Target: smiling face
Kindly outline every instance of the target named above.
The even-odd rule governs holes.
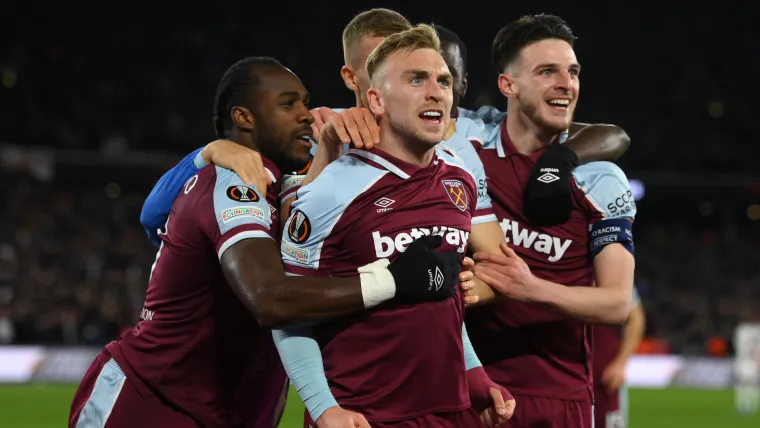
[[[552,133],[561,132],[569,128],[578,99],[580,86],[579,76],[580,68],[573,49],[570,44],[563,40],[550,38],[535,42],[524,47],[517,58],[499,77],[499,86],[503,94],[516,104],[520,111],[540,128]]]
[[[373,84],[369,92],[369,102],[373,112],[390,126],[394,133],[407,140],[416,142],[431,147],[441,142],[447,127],[453,101],[452,84],[452,75],[438,50],[426,48],[409,51],[398,51],[389,56],[373,78]]]

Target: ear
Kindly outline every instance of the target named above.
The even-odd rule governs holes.
[[[252,131],[255,125],[255,118],[251,111],[246,108],[238,106],[234,106],[231,110],[231,117],[233,122],[235,126],[241,129],[248,131]]]
[[[368,98],[369,108],[374,115],[378,117],[384,114],[384,100],[383,100],[379,90],[373,87],[368,90],[367,96]]]
[[[345,86],[352,91],[355,92],[359,91],[358,85],[357,85],[355,80],[356,76],[355,72],[350,65],[344,65],[341,69],[341,77],[343,78]]]
[[[514,76],[506,73],[501,73],[498,78],[498,86],[501,92],[505,97],[509,98],[513,98],[517,96],[518,90]]]
[[[463,79],[463,83],[462,92],[460,96],[461,99],[465,98],[467,92],[468,86],[468,73],[465,72]]]

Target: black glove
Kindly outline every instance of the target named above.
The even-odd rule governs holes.
[[[563,144],[555,143],[550,145],[547,149],[538,159],[530,177],[523,195],[524,203],[524,212],[528,219],[538,226],[552,226],[564,223],[570,218],[573,207],[573,196],[571,186],[571,171],[579,165],[579,158],[574,152]]]
[[[440,301],[454,296],[458,285],[462,259],[461,255],[456,252],[435,252],[434,250],[442,245],[443,238],[438,235],[420,237],[411,243],[405,252],[401,253],[388,267],[394,279],[396,286],[396,299],[407,302]]]

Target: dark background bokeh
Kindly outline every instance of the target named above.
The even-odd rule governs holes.
[[[470,88],[463,106],[506,105],[495,87],[496,75],[490,64],[490,41],[501,25],[526,13],[554,13],[565,17],[579,38],[575,49],[583,66],[582,88],[577,121],[617,123],[631,135],[632,148],[620,162],[630,177],[642,180],[646,191],[637,217],[637,281],[650,318],[649,334],[665,340],[673,351],[702,355],[711,336],[729,338],[737,321],[760,313],[760,220],[760,185],[758,159],[760,85],[755,82],[760,59],[754,52],[760,32],[751,15],[722,3],[682,8],[662,2],[656,6],[550,1],[482,3],[459,7],[452,3],[355,2],[353,6],[336,3],[300,2],[218,2],[195,6],[189,2],[139,2],[101,4],[29,1],[2,6],[4,21],[0,46],[0,201],[0,343],[104,344],[137,318],[155,251],[138,223],[142,201],[156,179],[182,155],[214,139],[210,113],[216,84],[228,65],[247,55],[272,55],[296,72],[313,94],[313,105],[350,106],[354,99],[340,78],[342,28],[356,12],[375,6],[392,7],[415,21],[433,21],[456,31],[469,47]]]

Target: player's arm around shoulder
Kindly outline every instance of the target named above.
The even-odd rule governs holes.
[[[185,183],[207,165],[201,155],[202,147],[189,154],[171,169],[161,176],[145,200],[140,217],[140,222],[144,227],[152,243],[156,246],[160,245],[161,240],[158,236],[158,231],[166,222],[175,201]]]
[[[296,195],[295,191],[302,186],[308,185],[331,163],[347,152],[351,144],[357,148],[371,148],[379,143],[379,128],[371,112],[367,108],[332,109],[321,107],[311,110],[314,120],[311,126],[314,138],[319,142],[312,145],[311,155],[312,159],[306,167],[294,175],[285,178],[287,186],[283,185],[283,198],[281,202],[281,213],[287,218],[292,207],[293,199]]]
[[[589,250],[593,261],[597,287],[616,291],[615,296],[619,302],[612,316],[614,321],[623,322],[629,314],[633,297],[633,282],[635,263],[634,250],[633,227],[637,209],[628,179],[623,170],[611,162],[594,162],[578,167],[574,173],[577,185],[584,191],[587,200],[597,212],[593,214],[589,235]]]
[[[630,138],[626,132],[621,128],[615,125],[607,124],[593,124],[573,122],[568,131],[568,138],[565,145],[578,155],[580,163],[585,163],[597,161],[606,161],[615,162],[630,148]]]
[[[261,324],[269,325],[273,318],[269,305],[265,303],[267,299],[261,280],[282,275],[282,269],[276,269],[279,264],[279,249],[275,239],[277,226],[272,224],[271,212],[266,197],[254,188],[246,186],[244,180],[234,172],[220,167],[214,167],[216,171],[216,180],[213,191],[213,205],[206,225],[206,234],[214,246],[228,284]]]
[[[243,185],[240,177],[230,171],[217,168],[221,173],[214,190],[216,226],[209,234],[216,246],[223,272],[229,285],[262,326],[277,327],[307,321],[316,321],[365,309],[362,297],[361,277],[357,276],[344,278],[306,278],[286,275],[282,262],[280,246],[275,240],[277,225],[271,224],[269,203],[253,188],[246,188],[249,202],[230,201],[229,192]],[[307,235],[311,232],[303,228]]]
[[[269,204],[264,201],[262,206],[216,207],[208,234],[216,246],[226,280],[241,300],[264,326],[275,327],[304,322],[319,321],[365,310],[393,298],[402,298],[413,302],[442,300],[454,294],[460,264],[452,259],[457,255],[435,252],[435,247],[428,240],[420,239],[411,244],[392,264],[386,258],[357,268],[354,276],[315,276],[317,265],[311,262],[319,259],[321,244],[330,234],[337,218],[344,208],[340,198],[345,195],[346,179],[338,186],[331,185],[333,178],[338,176],[340,161],[330,165],[312,184],[299,190],[299,197],[285,226],[284,239],[290,247],[281,247],[272,239],[250,239],[255,238],[274,238],[277,234],[272,232]],[[428,287],[429,271],[436,268],[447,274],[441,288]],[[229,186],[234,180],[217,184],[214,199],[227,203],[225,191],[233,191],[241,185]],[[248,188],[246,195],[251,199],[262,200],[255,190]],[[354,184],[359,181],[354,176],[347,184]],[[263,220],[257,207],[265,212]],[[283,266],[283,260],[288,268],[288,276]],[[353,158],[346,157],[346,163]]]

